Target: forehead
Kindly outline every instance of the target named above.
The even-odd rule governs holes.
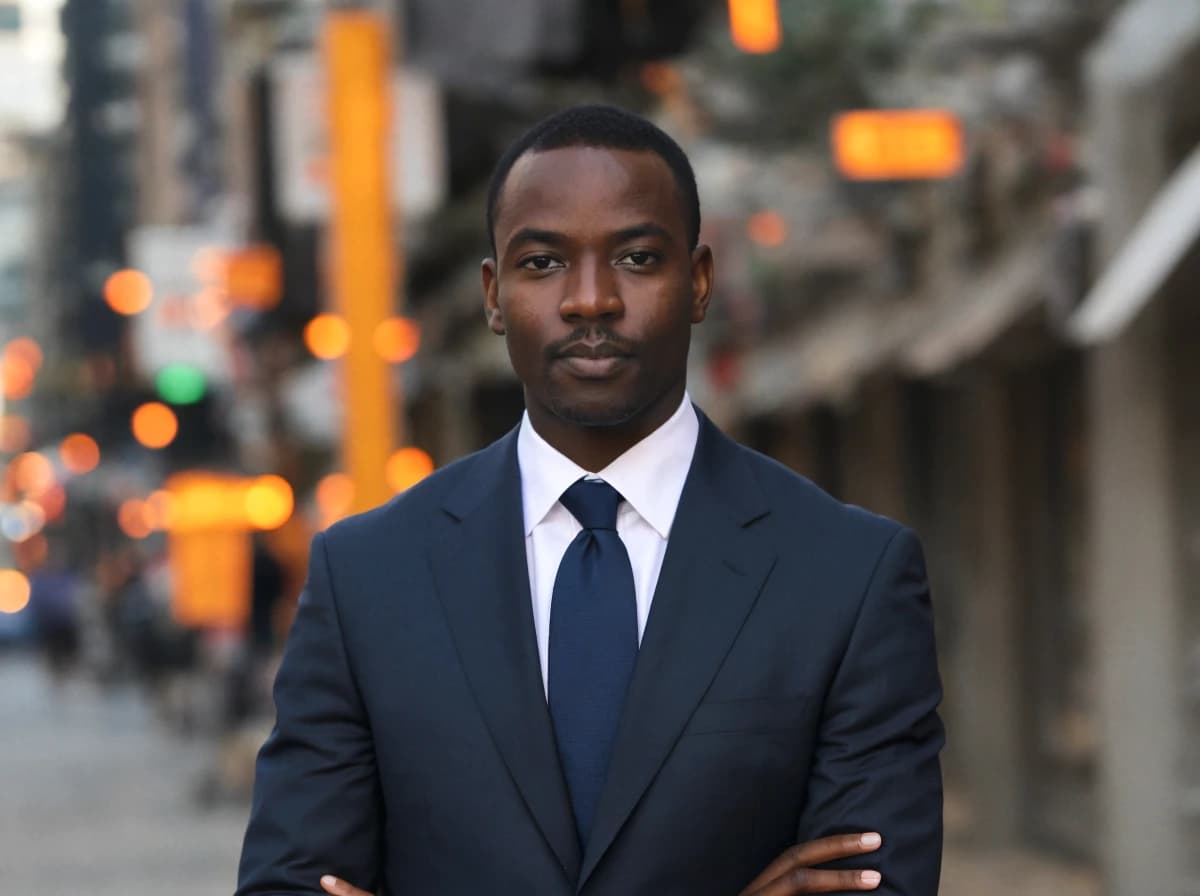
[[[522,228],[546,229],[572,236],[616,231],[634,224],[655,223],[686,241],[682,200],[672,168],[657,153],[589,147],[570,147],[524,154],[514,164],[505,181],[497,205],[496,232],[497,245],[502,248],[510,234]]]

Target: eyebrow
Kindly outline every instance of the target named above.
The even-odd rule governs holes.
[[[542,243],[554,246],[560,246],[566,243],[567,239],[565,235],[555,231],[526,227],[517,231],[509,241],[506,248],[510,250],[514,247],[524,243]]]
[[[656,237],[670,243],[672,239],[670,232],[658,225],[650,222],[640,224],[620,230],[614,235],[617,242],[626,242],[647,237]]]
[[[553,246],[561,246],[569,242],[568,237],[560,232],[538,228],[526,227],[517,231],[509,241],[506,248],[509,250],[524,243],[540,243]],[[648,237],[655,237],[668,242],[673,241],[670,232],[659,225],[649,222],[645,222],[614,232],[613,237],[615,242],[625,242]]]

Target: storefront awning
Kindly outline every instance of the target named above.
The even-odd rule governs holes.
[[[1200,147],[1197,147],[1161,190],[1129,238],[1068,323],[1068,331],[1074,341],[1087,345],[1100,343],[1115,337],[1152,298],[1189,250],[1200,238]]]
[[[959,290],[946,289],[950,301],[943,301],[933,308],[898,358],[899,366],[907,372],[918,377],[935,376],[949,370],[982,352],[1027,313],[1042,304],[1044,296],[1047,230],[1038,228],[1033,234],[998,258],[975,278],[965,281]]]

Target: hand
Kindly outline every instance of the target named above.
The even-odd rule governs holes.
[[[321,878],[320,882],[322,887],[326,892],[335,896],[373,896],[370,893],[355,887],[347,882],[339,879],[330,875],[326,875]]]
[[[816,870],[812,866],[843,858],[865,854],[878,849],[882,841],[878,834],[855,834],[829,837],[796,845],[772,862],[739,896],[801,896],[805,894],[855,890],[874,890],[881,881],[880,875],[875,871]],[[321,877],[322,888],[332,896],[370,896],[372,895],[332,876]]]
[[[796,896],[800,894],[823,893],[853,890],[874,890],[880,885],[881,875],[875,871],[845,870],[817,870],[812,867],[839,859],[865,854],[878,849],[882,842],[880,835],[871,833],[834,836],[807,842],[791,847],[775,860],[743,892],[739,896]],[[348,892],[337,896],[360,896]]]

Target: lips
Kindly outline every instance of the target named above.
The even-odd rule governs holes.
[[[610,343],[601,343],[592,345],[577,343],[560,352],[557,359],[574,375],[583,379],[604,379],[614,375],[629,362],[630,356]]]

